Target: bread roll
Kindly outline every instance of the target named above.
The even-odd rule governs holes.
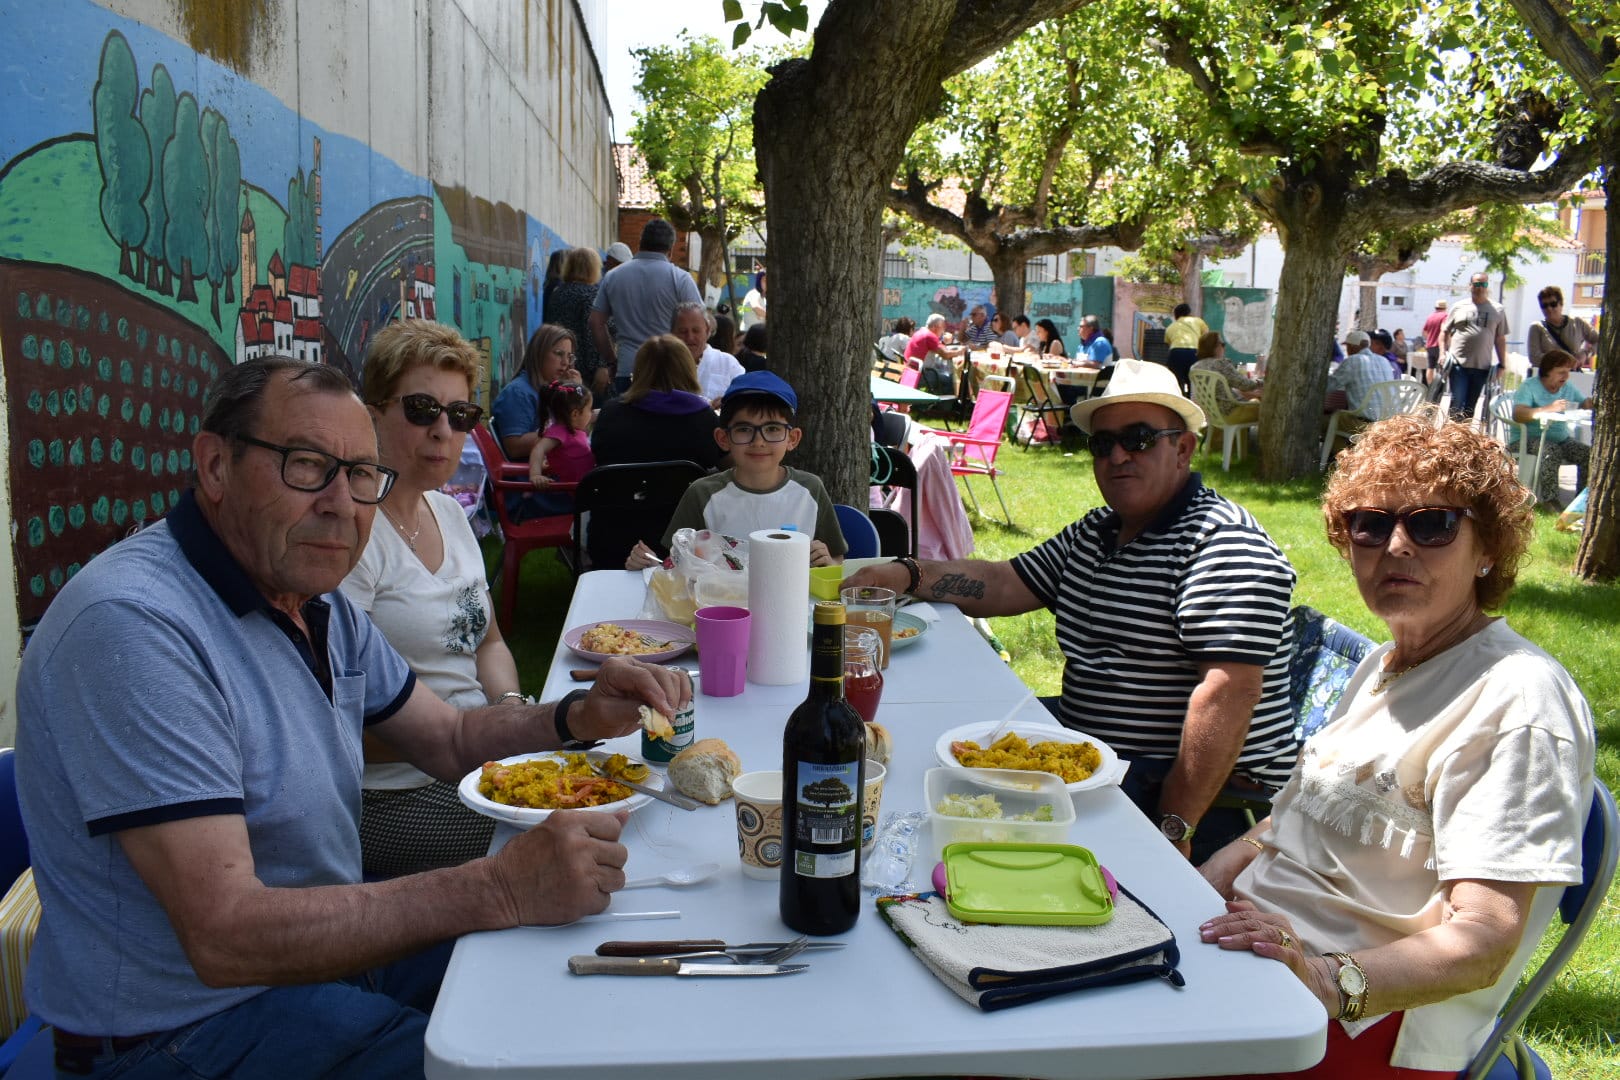
[[[671,782],[679,792],[714,806],[732,795],[732,780],[742,772],[740,758],[721,739],[707,738],[695,742],[677,755],[668,765],[668,775]]]
[[[867,757],[882,764],[888,765],[892,747],[890,735],[884,726],[875,722],[866,724]]]

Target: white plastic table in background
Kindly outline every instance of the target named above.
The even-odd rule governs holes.
[[[468,935],[458,942],[426,1035],[427,1075],[433,1078],[621,1077],[649,1068],[662,1080],[769,1077],[779,1080],[955,1073],[1120,1079],[1297,1070],[1320,1060],[1327,1024],[1321,1006],[1281,964],[1199,943],[1197,925],[1221,908],[1218,897],[1116,788],[1077,795],[1073,841],[1087,846],[1177,933],[1186,987],[1177,990],[1159,979],[1081,992],[1002,1012],[983,1014],[960,1000],[913,958],[868,903],[842,950],[809,955],[810,972],[770,979],[571,977],[565,959],[611,938],[719,938],[736,942],[792,937],[777,915],[776,883],[746,879],[738,869],[733,811],[729,803],[688,813],[656,801],[636,811],[625,830],[632,874],[641,875],[699,862],[719,861],[725,870],[705,884],[687,889],[644,889],[615,895],[609,911],[681,909],[680,920],[588,924]],[[1048,715],[959,613],[947,607],[923,639],[892,654],[878,717],[890,730],[894,744],[882,810],[922,809],[922,782],[939,732],[962,723],[999,719],[1020,702],[1030,720]],[[807,691],[803,684],[786,687],[749,686],[738,698],[697,697],[697,735],[725,738],[749,769],[779,768],[782,724]],[[643,590],[639,574],[602,570],[580,579],[566,625],[638,615]],[[548,700],[574,688],[566,669],[583,665],[560,647],[544,692]]]

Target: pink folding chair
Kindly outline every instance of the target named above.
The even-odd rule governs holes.
[[[927,429],[951,443],[951,474],[962,477],[970,500],[976,513],[981,513],[970,483],[971,476],[983,476],[989,479],[1001,505],[1009,527],[1013,524],[997,481],[1000,471],[995,463],[1005,430],[1014,390],[1013,380],[1005,376],[986,376],[983,380],[965,433]]]

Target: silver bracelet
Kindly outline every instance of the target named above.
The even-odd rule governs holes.
[[[515,699],[520,703],[527,703],[527,699],[520,691],[508,691],[499,696],[496,700],[495,704],[501,704],[505,702],[509,699]]]

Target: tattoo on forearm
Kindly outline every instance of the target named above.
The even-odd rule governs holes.
[[[936,599],[952,595],[977,599],[985,598],[985,581],[963,574],[953,573],[943,575],[931,586],[931,593]]]

